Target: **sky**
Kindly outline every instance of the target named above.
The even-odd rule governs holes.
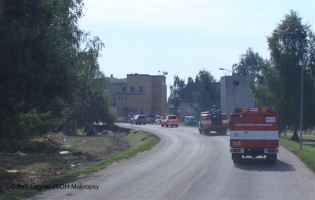
[[[168,87],[173,84],[174,76],[177,75],[187,83],[188,77],[195,79],[200,70],[208,70],[218,82],[222,76],[231,75],[230,71],[218,70],[222,68],[232,71],[232,65],[240,62],[240,56],[250,48],[265,59],[269,59],[269,53],[267,39],[291,10],[297,11],[298,15],[302,18],[302,23],[310,25],[315,34],[315,0],[181,0],[84,0],[83,12],[86,15],[79,20],[79,27],[83,30],[90,33],[91,37],[98,36],[104,44],[99,61],[101,71],[107,76],[112,75],[117,78],[126,78],[127,74],[134,73],[154,75],[160,75],[164,72],[169,72],[166,76],[166,82]]]

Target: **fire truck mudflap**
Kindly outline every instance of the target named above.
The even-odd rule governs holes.
[[[243,156],[249,156],[253,157],[262,156],[266,156],[267,162],[274,163],[277,159],[277,155],[279,151],[278,126],[278,115],[274,113],[272,108],[262,108],[261,110],[257,108],[251,108],[247,109],[243,108],[235,108],[233,113],[231,114],[230,127],[230,151],[232,155],[232,159],[235,164],[241,162]]]

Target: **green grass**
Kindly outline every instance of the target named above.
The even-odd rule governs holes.
[[[86,152],[92,155],[100,152],[104,152],[108,146],[109,147],[111,145],[111,141],[109,138],[102,136],[81,136],[83,135],[70,138],[66,145],[66,149],[72,152],[76,152],[78,151],[84,153]]]
[[[80,135],[78,136],[74,136],[68,139],[64,149],[73,152],[82,152],[82,155],[80,155],[80,159],[90,160],[89,159],[99,153],[105,152],[107,147],[111,146],[111,139],[103,136],[84,136]],[[16,167],[19,171],[27,173],[27,172],[36,171],[37,169],[46,168],[50,166],[58,163],[62,163],[76,159],[77,157],[71,154],[61,155],[63,156],[57,155],[49,155],[37,153],[32,153],[31,155],[33,159],[40,160],[40,161],[34,163],[29,165]],[[22,157],[18,159],[27,159],[27,157]],[[37,141],[43,140],[45,139],[38,138]]]
[[[35,162],[35,163],[24,166],[17,167],[18,171],[24,172],[28,172],[35,171],[38,169],[42,169],[48,167],[57,163],[62,163],[75,159],[76,157],[71,154],[61,156],[59,155],[53,155],[49,156],[40,154],[33,154],[32,157],[34,158],[36,157],[41,162]],[[27,157],[24,158],[27,159]]]
[[[315,143],[313,142],[304,142],[302,148],[302,150],[300,150],[300,143],[289,140],[288,139],[280,138],[280,144],[298,156],[314,173],[315,171]]]
[[[47,185],[55,183],[63,183],[72,179],[76,177],[81,174],[92,172],[110,165],[121,160],[130,158],[136,155],[137,153],[142,152],[151,148],[158,143],[160,139],[152,134],[140,131],[138,130],[136,134],[132,129],[130,133],[125,139],[131,144],[131,148],[124,152],[116,155],[112,157],[101,161],[95,162],[85,167],[71,171],[69,173],[58,176],[46,181],[41,185]],[[28,197],[35,195],[38,191],[34,189],[19,189],[21,190],[16,190],[12,192],[3,194],[0,196],[0,200],[12,199],[13,200]],[[90,149],[86,149],[87,150],[97,152],[99,147],[96,147],[96,150],[93,150],[91,146]],[[87,137],[81,137],[83,138],[77,137],[79,138],[77,142],[82,142],[82,139]],[[97,143],[98,141],[93,140]],[[72,143],[75,144],[75,142]]]

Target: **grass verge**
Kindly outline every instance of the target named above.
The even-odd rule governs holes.
[[[64,183],[76,177],[81,174],[89,173],[106,167],[116,162],[133,157],[138,153],[150,149],[161,140],[156,136],[146,132],[138,131],[131,130],[130,134],[125,139],[131,144],[131,148],[127,150],[110,158],[96,162],[84,167],[79,169],[75,169],[66,174],[60,175],[49,180],[39,185],[48,186],[55,183]],[[40,191],[36,189],[32,189],[23,189],[15,190],[12,192],[3,194],[0,196],[0,200],[6,200],[10,199],[14,200],[29,197],[34,195]]]
[[[297,142],[292,141],[287,139],[281,138],[280,139],[280,144],[298,156],[314,173],[315,171],[315,146],[314,142],[304,142],[303,145],[302,150],[300,150],[300,144]]]

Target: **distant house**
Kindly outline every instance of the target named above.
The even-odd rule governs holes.
[[[180,114],[184,116],[189,115],[193,115],[191,116],[197,115],[200,113],[195,113],[197,112],[193,109],[193,105],[196,104],[196,101],[193,94],[196,90],[197,92],[197,84],[193,82],[188,84],[187,84],[185,88],[182,89],[180,100],[181,98],[180,105]]]
[[[166,77],[162,75],[156,75],[152,76],[147,74],[127,74],[127,78],[121,79],[114,78],[113,75],[107,78],[109,85],[108,83],[107,93],[109,94],[113,112],[115,113],[117,117],[125,117],[128,115],[141,114],[145,114],[151,116],[156,114],[163,115],[166,111],[166,95],[167,91],[166,84]]]

